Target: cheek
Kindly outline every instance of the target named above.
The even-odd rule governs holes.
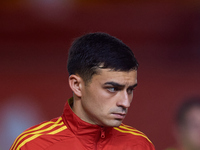
[[[87,107],[87,109],[89,109],[93,111],[99,111],[99,108],[100,110],[102,106],[100,106],[104,103],[103,101],[104,99],[101,94],[98,94],[98,91],[94,90],[90,90],[90,92],[87,92],[84,97],[85,107]]]
[[[84,98],[87,106],[90,110],[93,110],[102,114],[102,113],[107,112],[111,109],[116,106],[116,102],[119,97],[116,93],[116,95],[111,94],[106,90],[102,88],[94,87],[93,88],[87,89],[84,94]]]
[[[130,94],[129,98],[130,104],[132,102],[133,98],[133,94],[134,93]]]

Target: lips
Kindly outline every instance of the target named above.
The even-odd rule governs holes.
[[[126,114],[127,113],[113,113],[114,118],[119,120],[123,120],[125,118]]]

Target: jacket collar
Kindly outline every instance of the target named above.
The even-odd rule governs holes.
[[[101,137],[105,136],[104,137],[111,133],[110,131],[111,129],[112,131],[113,127],[101,127],[101,126],[88,123],[80,119],[73,111],[70,106],[71,105],[72,107],[73,103],[73,98],[70,98],[66,104],[65,105],[64,111],[62,117],[66,126],[71,129],[72,132],[76,135],[84,135],[85,138],[86,133],[89,136],[97,137],[101,136]]]

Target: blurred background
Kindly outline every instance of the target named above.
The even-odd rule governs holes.
[[[78,36],[90,32],[106,32],[120,39],[130,47],[133,51],[140,64],[138,72],[138,86],[134,93],[134,98],[129,113],[124,122],[144,132],[151,140],[154,144],[157,150],[164,150],[165,148],[173,146],[176,142],[173,136],[173,115],[177,107],[183,98],[193,95],[200,95],[200,1],[178,0],[159,1],[157,0],[100,0],[8,0],[6,1],[0,1],[0,119],[0,150],[5,150],[9,148],[14,140],[21,132],[27,128],[43,121],[51,119],[61,115],[65,102],[73,95],[68,85],[68,74],[66,69],[67,53],[72,41]]]

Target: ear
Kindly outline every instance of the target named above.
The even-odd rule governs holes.
[[[80,76],[76,75],[72,74],[74,75],[70,75],[69,78],[69,85],[71,89],[74,93],[76,95],[79,97],[83,96],[82,95],[82,93],[81,89],[83,82],[82,84],[82,80]]]

